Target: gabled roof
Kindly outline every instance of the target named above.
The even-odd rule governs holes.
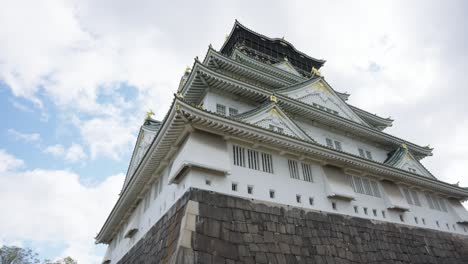
[[[410,152],[405,144],[402,144],[396,149],[388,154],[388,158],[383,163],[400,169],[408,170],[407,166],[408,167],[414,167],[417,173],[415,174],[420,174],[424,176],[435,178],[430,172],[430,171],[425,168]]]
[[[290,96],[299,92],[313,88],[314,92],[313,94],[311,92],[307,92],[300,98],[294,98],[297,100],[310,104],[305,97],[313,95],[315,99],[315,94],[320,93],[323,89],[326,98],[322,98],[322,103],[332,102],[332,104],[340,110],[344,116],[346,118],[366,126],[371,127],[359,115],[355,113],[343,99],[342,97],[337,94],[331,86],[327,83],[323,77],[318,77],[316,76],[305,81],[297,84],[278,89],[274,92],[290,97]],[[316,88],[315,85],[319,85]]]
[[[279,132],[285,134],[302,139],[302,140],[315,141],[288,116],[276,103],[272,102],[266,102],[258,107],[246,112],[240,114],[233,117],[233,118],[241,120],[245,122],[259,126],[265,128],[270,129],[269,125],[273,125],[283,129],[283,132]]]
[[[285,60],[282,61],[275,64],[273,64],[273,66],[280,69],[298,76],[302,76],[301,75],[294,67],[289,61],[286,57]]]
[[[221,53],[225,54],[229,56],[235,47],[241,45],[257,52],[260,56],[264,55],[269,57],[273,60],[283,59],[284,57],[288,57],[293,65],[299,68],[305,72],[310,73],[313,67],[319,69],[325,62],[325,60],[317,59],[313,58],[302,52],[297,50],[292,44],[284,40],[284,38],[270,38],[251,30],[244,26],[236,20],[229,35],[221,49]]]
[[[276,94],[278,99],[278,104],[287,112],[293,114],[297,114],[338,128],[342,128],[352,133],[370,138],[383,144],[391,144],[397,146],[405,142],[411,150],[417,153],[419,158],[432,155],[432,149],[415,144],[368,126],[340,116],[332,114],[297,100],[281,94]],[[192,103],[199,104],[203,96],[206,92],[208,88],[217,89],[242,96],[258,102],[263,102],[276,93],[269,91],[227,76],[210,69],[202,64],[196,59],[192,71],[185,84],[180,91],[186,100]]]

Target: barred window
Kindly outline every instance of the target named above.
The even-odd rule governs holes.
[[[426,192],[425,196],[429,206],[431,209],[435,209],[433,201],[431,196],[427,193]]]
[[[359,193],[364,194],[364,191],[361,178],[359,177],[353,176],[354,182],[355,188],[356,186],[356,191]]]
[[[311,165],[309,164],[302,163],[302,169],[303,177],[304,181],[313,182],[312,173]]]
[[[326,143],[328,147],[333,148],[334,148],[334,145],[332,140],[328,138],[326,138]]]
[[[267,153],[261,153],[262,165],[262,167],[263,171],[269,173],[273,173],[273,164],[272,155]]]
[[[433,199],[433,201],[435,209],[440,211],[441,209],[440,205],[439,204],[439,199],[436,197],[432,197]]]
[[[225,106],[221,104],[216,104],[216,112],[223,115],[226,115],[226,106]]]
[[[258,151],[248,149],[250,150],[246,151],[248,152],[248,166],[250,169],[259,170],[260,170],[259,158],[259,154]]]
[[[298,165],[297,161],[292,160],[288,160],[288,168],[289,166],[290,177],[295,179],[299,179],[299,174]]]
[[[374,196],[377,197],[381,198],[379,197],[381,197],[380,191],[378,187],[378,183],[375,181],[371,181],[371,184]]]
[[[365,178],[362,179],[362,180],[365,192],[365,194],[373,196],[371,195],[373,195],[370,184],[369,180]]]
[[[230,106],[229,111],[229,116],[234,116],[238,114],[238,109],[232,108]]]
[[[373,160],[372,155],[370,151],[366,151],[366,156],[369,160]]]
[[[379,189],[378,184],[376,181],[365,178],[363,178],[355,176],[347,176],[351,186],[353,188],[354,192],[368,195],[381,198],[381,194]]]
[[[417,206],[421,206],[421,205],[417,192],[414,190],[410,190],[410,193],[415,205]]]
[[[245,148],[235,145],[233,145],[233,155],[234,165],[244,167],[246,167],[245,158]]]
[[[405,196],[407,203],[413,205],[413,202],[409,192],[407,188],[402,188],[404,196]]]
[[[342,149],[342,147],[341,142],[337,141],[335,141],[335,149],[341,151]]]

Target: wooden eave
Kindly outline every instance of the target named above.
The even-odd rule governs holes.
[[[190,77],[182,90],[182,94],[187,101],[191,103],[199,104],[207,89],[217,89],[250,99],[257,102],[261,103],[268,99],[271,95],[275,95],[279,99],[278,104],[285,110],[291,114],[302,116],[308,119],[320,122],[326,125],[336,127],[337,129],[368,138],[379,143],[388,145],[390,143],[392,148],[396,147],[402,144],[406,144],[415,155],[419,158],[432,155],[432,149],[422,147],[386,133],[379,130],[327,112],[319,109],[295,99],[280,94],[276,94],[272,91],[268,91],[218,73],[210,69],[196,61]]]
[[[217,52],[210,47],[204,60],[203,64],[211,68],[220,68],[227,71],[233,72],[254,80],[257,80],[268,85],[272,88],[278,88],[286,86],[291,84],[291,83],[270,73],[262,71],[248,65],[246,65],[227,57]]]
[[[144,193],[151,187],[147,184],[150,180],[154,180],[160,168],[168,164],[166,158],[176,151],[176,146],[182,142],[184,134],[191,130],[186,124],[186,120],[178,112],[174,105],[175,99],[161,126],[137,167],[122,190],[118,199],[100,231],[95,238],[97,243],[109,243],[116,234],[119,227],[123,225],[143,197]]]

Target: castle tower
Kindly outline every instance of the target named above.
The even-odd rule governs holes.
[[[196,59],[192,67],[185,72],[168,113],[162,121],[157,121],[148,116],[140,130],[120,197],[96,238],[96,242],[109,245],[103,263],[388,263],[468,263],[468,214],[461,203],[468,198],[468,189],[440,181],[419,162],[432,154],[432,150],[386,133],[385,128],[392,126],[393,120],[372,114],[347,102],[349,95],[335,90],[319,71],[326,62],[303,53],[282,38],[270,38],[250,30],[237,21],[219,52],[210,46],[203,61]]]

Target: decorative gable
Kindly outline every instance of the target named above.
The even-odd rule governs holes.
[[[269,103],[264,105],[235,117],[240,119],[245,122],[261,127],[272,130],[272,131],[306,140],[313,141],[303,130],[299,127],[274,103]]]
[[[277,91],[282,94],[300,101],[332,114],[338,115],[351,120],[355,122],[367,125],[344,101],[321,77],[316,79],[307,81],[299,85],[296,85]]]
[[[285,71],[293,74],[297,76],[302,76],[294,67],[288,60],[286,57],[285,60],[281,62],[279,62],[273,65],[275,67]]]
[[[144,124],[141,128],[138,136],[130,163],[127,173],[124,185],[125,186],[133,174],[135,170],[138,166],[155,136],[160,127],[161,122],[150,119],[146,119]]]
[[[406,145],[402,144],[399,148],[389,154],[389,157],[384,163],[403,170],[420,175],[427,177],[435,178],[419,161],[415,159],[413,155],[409,152]]]

